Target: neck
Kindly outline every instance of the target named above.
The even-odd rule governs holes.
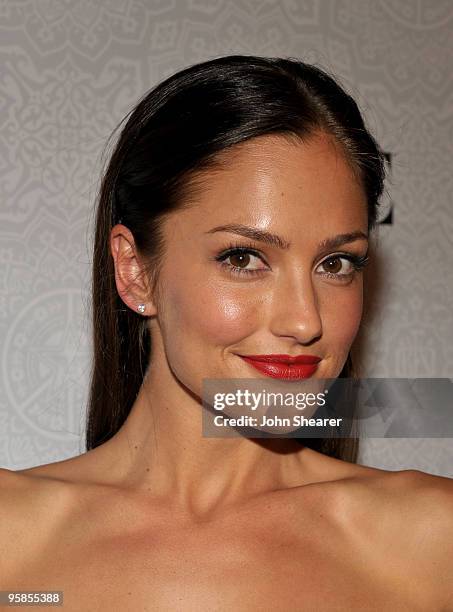
[[[150,367],[126,422],[113,438],[99,448],[106,447],[112,462],[107,471],[124,486],[142,491],[155,498],[178,506],[193,514],[205,514],[217,507],[237,503],[267,492],[299,486],[320,480],[326,461],[335,461],[302,446],[295,439],[254,439],[242,437],[210,438],[202,437],[202,401],[180,383],[167,367]]]

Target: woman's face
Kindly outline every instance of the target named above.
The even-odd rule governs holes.
[[[321,358],[314,378],[336,378],[341,371],[359,327],[362,313],[363,279],[349,258],[360,258],[367,253],[367,208],[365,194],[340,151],[327,136],[319,134],[305,144],[292,143],[277,135],[256,138],[237,147],[225,169],[207,174],[204,185],[191,208],[174,212],[164,225],[166,252],[159,279],[159,299],[155,332],[160,334],[170,368],[180,381],[197,394],[201,394],[202,378],[268,378],[239,356],[260,354],[315,355]],[[322,243],[352,232],[359,238],[341,240],[333,247]],[[228,252],[232,248],[247,249],[242,252]]]

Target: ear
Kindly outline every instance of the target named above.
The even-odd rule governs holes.
[[[110,240],[111,253],[114,260],[116,287],[121,298],[129,308],[136,312],[139,304],[145,304],[145,310],[143,314],[148,316],[156,314],[156,308],[151,293],[149,280],[144,272],[143,266],[136,251],[135,241],[133,235],[127,227],[121,224],[117,224],[111,229]]]

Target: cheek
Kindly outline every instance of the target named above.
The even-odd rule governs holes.
[[[233,345],[252,333],[256,320],[257,306],[243,293],[227,288],[205,284],[199,287],[195,284],[185,284],[173,285],[163,297],[163,311],[159,321],[167,359],[171,369],[180,381],[198,395],[202,393],[201,373],[209,378],[224,377],[221,357],[223,349]]]
[[[249,333],[254,318],[253,313],[253,308],[250,302],[239,296],[232,295],[224,292],[217,291],[212,293],[208,292],[205,296],[204,303],[198,311],[192,314],[197,323],[198,328],[200,332],[210,344],[225,346],[236,342]]]
[[[363,304],[363,293],[361,285],[350,292],[338,293],[334,301],[330,300],[329,305],[326,310],[325,324],[323,327],[326,334],[326,341],[339,350],[347,354],[359,329],[362,316]]]
[[[178,329],[176,341],[190,343],[191,350],[200,350],[206,354],[210,347],[222,347],[231,345],[250,333],[257,316],[257,307],[250,295],[219,284],[214,285],[208,282],[201,285],[194,283],[184,283],[172,286],[164,298],[165,308],[165,327],[169,330]]]

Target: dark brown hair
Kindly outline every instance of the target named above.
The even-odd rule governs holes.
[[[151,346],[146,318],[126,307],[116,289],[113,259],[110,252],[110,231],[120,221],[132,231],[138,252],[147,264],[147,272],[155,288],[165,247],[160,229],[163,219],[171,212],[187,205],[200,185],[197,181],[205,171],[224,163],[222,152],[249,139],[267,134],[278,134],[304,142],[315,133],[322,131],[331,135],[340,146],[366,193],[369,231],[376,223],[378,202],[383,190],[385,174],[384,155],[367,129],[356,103],[334,78],[319,68],[296,59],[233,55],[200,63],[181,70],[160,83],[142,98],[128,116],[103,177],[96,212],[92,282],[93,360],[87,418],[86,445],[88,451],[110,439],[124,423],[138,394],[150,357]],[[355,462],[357,457],[358,440],[354,438],[338,439],[312,439],[307,445],[333,457]],[[339,377],[354,376],[349,356]]]

